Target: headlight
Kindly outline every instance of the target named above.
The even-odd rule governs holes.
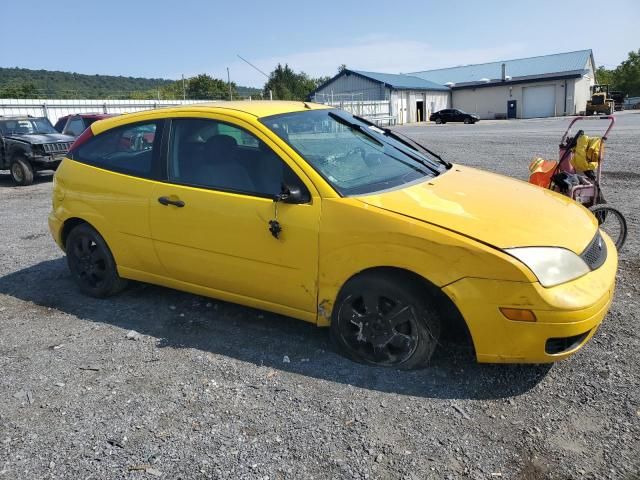
[[[543,287],[551,287],[577,278],[591,271],[584,261],[577,255],[571,251],[563,248],[555,247],[524,247],[520,248],[505,249],[505,251],[519,260],[527,266],[536,276]]]

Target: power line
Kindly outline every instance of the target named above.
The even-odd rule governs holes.
[[[247,60],[238,54],[237,55],[238,57],[256,70],[263,75],[268,79],[270,78],[269,75],[264,72]]]

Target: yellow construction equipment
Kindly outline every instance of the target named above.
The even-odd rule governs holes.
[[[609,85],[605,84],[596,84],[591,87],[591,98],[587,101],[586,110],[586,115],[601,114],[609,115],[613,113],[615,108],[615,102],[609,93]]]

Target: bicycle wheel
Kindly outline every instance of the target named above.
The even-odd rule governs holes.
[[[591,207],[590,210],[596,218],[601,229],[607,233],[615,244],[617,249],[620,250],[626,241],[627,235],[627,223],[622,213],[612,207],[603,204]]]

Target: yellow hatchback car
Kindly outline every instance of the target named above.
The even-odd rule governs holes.
[[[359,362],[405,369],[427,364],[442,333],[462,318],[468,329],[479,362],[549,363],[575,353],[590,339],[606,314],[612,300],[617,264],[617,250],[590,212],[570,199],[524,182],[446,162],[426,148],[401,135],[340,110],[302,102],[232,102],[186,106],[128,114],[96,122],[80,136],[55,174],[50,229],[55,240],[66,253],[69,267],[82,292],[102,298],[122,290],[129,278],[284,314],[330,328],[332,339],[343,354]]]

